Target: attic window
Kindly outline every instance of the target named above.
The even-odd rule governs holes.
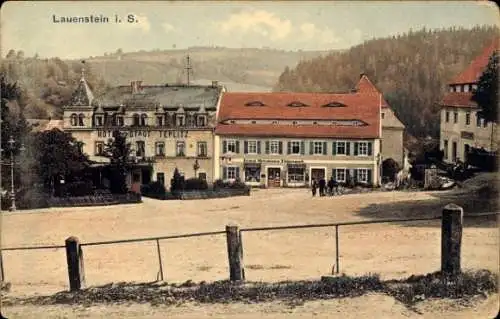
[[[265,104],[263,102],[259,101],[252,101],[247,103],[246,102],[245,106],[265,106]]]
[[[235,120],[231,120],[230,122],[231,124],[235,124],[237,122]]]
[[[346,107],[346,105],[342,103],[338,102],[331,102],[322,106],[325,107]]]
[[[309,106],[299,101],[294,101],[290,103],[287,105],[290,107],[305,107]]]
[[[256,121],[253,121],[250,123],[255,124],[256,124]]]

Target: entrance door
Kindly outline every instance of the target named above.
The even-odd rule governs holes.
[[[268,168],[268,172],[267,176],[268,182],[268,187],[280,187],[281,183],[280,184],[281,176],[281,169],[279,168]]]
[[[467,162],[468,154],[470,151],[470,145],[466,144],[464,146],[464,162],[468,163]]]
[[[322,168],[318,169],[315,168],[311,169],[311,182],[314,178],[317,182],[321,179],[325,179],[325,169]]]

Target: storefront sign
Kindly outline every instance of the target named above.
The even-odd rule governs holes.
[[[286,163],[289,164],[304,164],[304,161],[302,160],[287,160]]]
[[[158,131],[138,130],[130,130],[128,131],[119,131],[124,135],[129,138],[138,137],[143,137],[148,138],[152,136],[159,138],[188,138],[188,131],[184,130],[162,130]],[[114,132],[110,130],[98,130],[97,133],[99,138],[112,138]]]

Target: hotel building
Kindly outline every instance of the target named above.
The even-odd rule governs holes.
[[[219,164],[214,166],[214,177],[226,180],[240,179],[253,186],[280,187],[297,187],[309,185],[312,179],[329,178],[333,176],[337,181],[346,182],[351,178],[358,183],[373,185],[379,184],[381,160],[380,144],[382,133],[381,117],[383,101],[382,94],[374,94],[373,90],[362,90],[368,78],[362,75],[358,90],[343,94],[309,93],[224,93],[218,112],[214,146],[214,157]]]

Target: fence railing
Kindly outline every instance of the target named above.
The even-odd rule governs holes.
[[[406,223],[422,221],[442,220],[441,225],[441,271],[454,275],[460,271],[461,240],[464,217],[497,216],[500,212],[481,213],[464,216],[462,208],[451,203],[443,208],[441,216],[437,216],[422,218],[390,219],[385,219],[315,224],[291,225],[281,226],[241,228],[235,225],[227,225],[225,231],[217,231],[153,237],[80,243],[79,239],[73,236],[66,239],[65,245],[55,245],[20,247],[9,247],[0,249],[0,281],[5,281],[2,252],[7,251],[39,250],[50,249],[66,249],[67,262],[70,290],[79,290],[84,286],[85,280],[83,261],[83,251],[82,247],[104,245],[152,241],[156,243],[159,268],[159,280],[164,281],[164,270],[160,247],[160,241],[173,239],[221,235],[226,234],[229,268],[229,276],[231,281],[238,281],[245,280],[245,271],[243,261],[243,233],[266,231],[278,231],[296,229],[334,227],[335,235],[335,273],[340,273],[339,234],[339,227],[344,226],[365,225],[387,223]]]

